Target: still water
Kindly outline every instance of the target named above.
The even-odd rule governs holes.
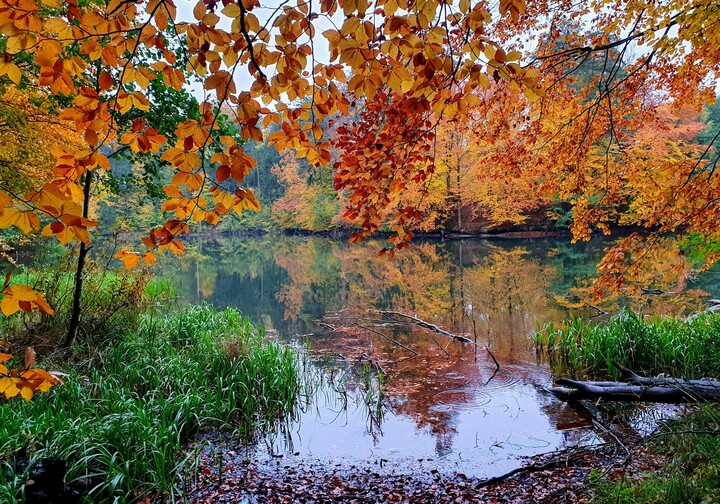
[[[174,279],[183,303],[209,302],[217,307],[235,307],[284,341],[310,348],[311,361],[304,365],[314,384],[297,412],[276,433],[265,436],[251,453],[256,460],[271,460],[280,456],[325,464],[375,465],[408,470],[453,470],[481,478],[501,474],[522,464],[522,458],[579,444],[595,443],[601,439],[587,419],[541,390],[552,383],[550,368],[536,353],[532,335],[544,323],[558,323],[569,316],[597,316],[587,291],[606,242],[575,245],[556,239],[510,240],[467,240],[419,242],[392,260],[376,256],[381,243],[355,245],[322,237],[280,237],[199,238],[182,258],[166,263],[161,274]],[[720,295],[720,276],[714,269],[697,277],[688,275],[689,267],[678,267],[676,256],[668,252],[648,274],[647,286],[669,294],[620,298],[602,307],[610,313],[628,304],[647,313],[686,314],[704,309],[707,298]],[[409,316],[478,342],[469,345],[418,325]]]

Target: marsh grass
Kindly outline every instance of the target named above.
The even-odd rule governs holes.
[[[594,494],[593,502],[602,503],[618,503],[631,504],[650,503],[675,504],[708,503],[720,501],[720,408],[716,405],[706,405],[697,412],[682,418],[670,420],[658,434],[648,441],[653,452],[668,459],[668,465],[658,472],[633,483],[608,481],[597,476],[591,478]]]
[[[140,314],[149,307],[167,303],[176,297],[175,289],[169,280],[155,278],[147,272],[112,271],[98,262],[88,261],[84,275],[78,344],[102,344],[114,337],[120,337],[122,333],[132,327],[137,327]],[[14,273],[11,283],[22,283],[42,292],[55,313],[53,317],[39,312],[21,313],[9,318],[0,317],[0,326],[5,340],[20,348],[32,345],[50,348],[58,346],[65,336],[70,318],[74,284],[73,266],[66,258],[60,258],[55,268],[27,269]]]
[[[621,378],[613,363],[617,362],[639,373],[651,376],[663,373],[682,378],[697,379],[705,377],[720,378],[720,314],[711,312],[687,319],[647,317],[626,310],[606,323],[595,323],[578,319],[571,320],[561,327],[549,325],[538,331],[535,338],[538,349],[548,356],[555,376],[595,377],[608,374],[615,379]],[[655,474],[646,474],[638,481],[609,481],[596,474],[590,476],[594,491],[593,502],[606,503],[666,503],[670,504],[720,502],[720,408],[716,405],[706,405],[693,414],[666,422],[661,432],[651,437],[651,452],[668,457],[669,465]]]
[[[582,377],[609,374],[616,380],[620,375],[611,363],[617,362],[639,373],[652,376],[662,373],[690,379],[707,377],[720,378],[720,314],[706,313],[690,319],[645,317],[629,310],[625,310],[606,323],[595,323],[580,319],[572,319],[560,328],[551,323],[536,333],[535,340],[537,347],[548,355],[551,364],[557,375]]]
[[[88,493],[92,501],[135,501],[145,496],[163,497],[174,503],[184,491],[186,468],[194,458],[182,448],[199,430],[208,428],[227,429],[239,435],[249,435],[262,423],[292,409],[298,392],[297,359],[289,348],[264,339],[264,334],[234,310],[218,311],[206,304],[168,315],[153,311],[140,315],[136,326],[107,340],[105,348],[85,354],[65,370],[69,375],[63,384],[27,403],[16,401],[0,404],[0,502],[11,502],[22,497],[27,476],[38,460],[66,460],[68,464],[66,481]]]

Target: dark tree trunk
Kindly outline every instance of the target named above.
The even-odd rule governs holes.
[[[73,344],[77,336],[80,321],[81,309],[81,300],[84,270],[86,257],[90,247],[81,241],[80,245],[74,283],[74,289],[71,312],[71,317],[63,347],[69,348]],[[84,194],[83,207],[83,218],[87,219],[89,214],[90,194],[92,185],[93,171],[86,171],[83,189]]]

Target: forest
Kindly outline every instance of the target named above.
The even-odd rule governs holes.
[[[0,0],[0,252],[4,281],[0,297],[0,501],[15,502],[403,502],[506,501],[710,502],[720,496],[718,305],[720,244],[720,6],[708,1],[424,0]]]

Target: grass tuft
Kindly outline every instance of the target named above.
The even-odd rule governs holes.
[[[580,319],[572,319],[560,328],[550,324],[536,334],[535,339],[537,346],[547,353],[556,374],[583,377],[608,374],[617,379],[620,375],[611,363],[617,362],[639,373],[652,376],[662,373],[690,379],[708,378],[720,378],[720,313],[707,313],[688,319],[668,317],[662,318],[648,318],[629,310],[623,310],[619,315],[605,323],[595,323]]]
[[[720,501],[720,422],[720,408],[716,405],[706,405],[697,412],[682,418],[671,420],[664,427],[662,431],[649,441],[651,450],[657,456],[667,458],[667,465],[654,474],[646,474],[641,480],[630,483],[626,481],[615,482],[590,475],[594,496],[593,501],[602,504],[607,503],[638,504],[642,503],[675,504],[709,503]]]
[[[67,460],[66,481],[88,492],[92,500],[138,500],[145,496],[163,496],[173,502],[183,491],[183,465],[191,459],[183,451],[183,444],[202,428],[231,428],[244,435],[252,433],[262,421],[292,410],[298,391],[297,359],[290,348],[264,340],[263,333],[235,310],[218,311],[208,305],[200,305],[167,316],[154,311],[140,316],[138,327],[107,341],[107,347],[70,366],[65,383],[27,403],[16,401],[0,404],[0,469],[5,477],[0,479],[0,502],[11,502],[22,497],[26,477],[39,460]]]

